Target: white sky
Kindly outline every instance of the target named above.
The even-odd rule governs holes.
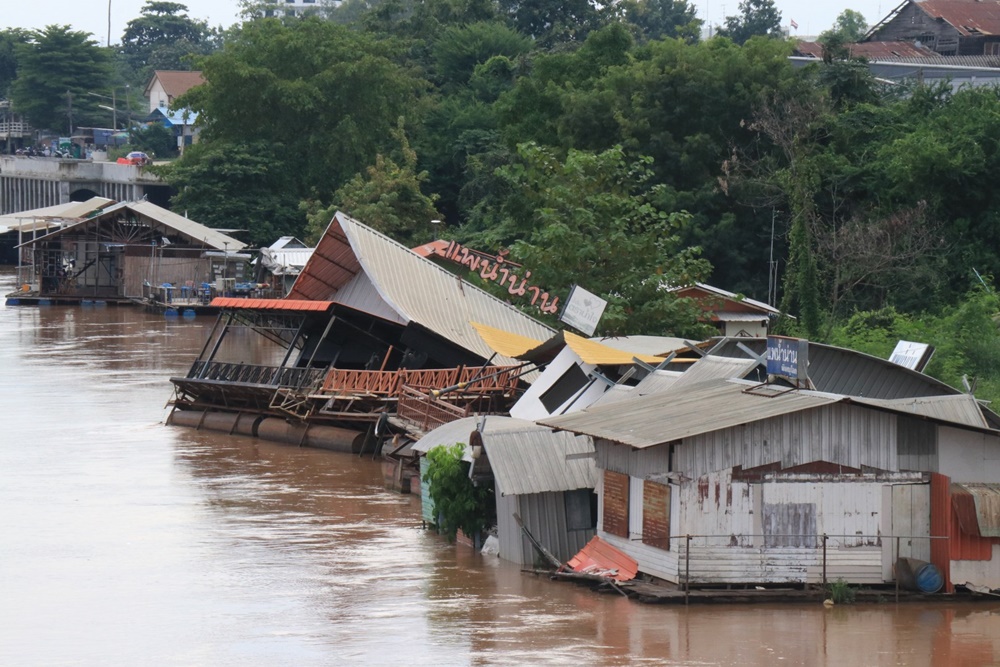
[[[100,44],[106,44],[108,37],[108,11],[110,2],[111,24],[111,43],[118,42],[127,22],[138,16],[145,0],[41,0],[37,3],[14,0],[0,0],[0,28],[20,27],[30,29],[39,29],[51,24],[69,24],[74,29],[92,33]],[[835,19],[845,8],[861,12],[871,24],[877,22],[898,5],[903,0],[776,0],[775,4],[781,12],[785,27],[793,19],[800,27],[791,30],[791,35],[801,37],[815,35],[832,26]],[[237,0],[174,0],[186,5],[192,18],[207,20],[210,26],[229,26],[237,21]],[[699,16],[713,24],[721,24],[724,16],[736,14],[739,0],[694,0]]]

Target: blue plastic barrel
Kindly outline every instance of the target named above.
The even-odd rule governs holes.
[[[916,569],[915,575],[915,579],[918,590],[925,593],[936,593],[943,587],[944,583],[943,576],[936,566],[930,563],[926,563]]]

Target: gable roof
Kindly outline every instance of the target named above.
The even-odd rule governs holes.
[[[701,300],[697,295],[683,294],[687,292],[701,292],[707,296],[713,296],[728,301],[741,308],[754,310],[766,315],[781,315],[780,310],[762,302],[703,283],[694,283],[696,284],[672,288],[671,290],[681,296],[686,296],[697,301]],[[723,309],[713,309],[721,311]]]
[[[206,82],[201,71],[155,70],[144,90],[144,95],[148,98],[153,85],[158,80],[165,93],[171,98],[176,98],[190,89]]]
[[[545,340],[553,337],[554,330],[481,289],[472,285],[393,240],[338,211],[289,293],[288,298],[330,301],[337,301],[337,295],[360,274],[365,274],[383,302],[406,324],[415,323],[483,358],[488,358],[494,353],[473,326],[472,321],[535,340]],[[513,363],[505,357],[504,362]]]
[[[78,229],[83,225],[98,224],[102,219],[123,210],[131,211],[172,229],[195,242],[220,251],[236,251],[246,247],[244,243],[210,228],[183,217],[147,201],[121,203],[108,207],[93,217],[73,223],[49,234],[22,244],[29,245],[38,241],[50,240],[56,236]]]

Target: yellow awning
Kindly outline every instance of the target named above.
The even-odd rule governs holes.
[[[599,342],[587,339],[565,330],[562,334],[567,345],[586,363],[598,365],[630,365],[635,363],[634,358],[655,366],[662,362],[664,358],[646,354],[640,354],[624,351],[610,347]]]
[[[500,354],[512,358],[518,358],[526,352],[542,345],[543,341],[505,331],[476,322],[470,322],[477,331],[484,341],[491,349]]]

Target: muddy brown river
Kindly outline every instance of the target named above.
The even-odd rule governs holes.
[[[651,606],[522,573],[514,566],[455,547],[421,526],[418,499],[383,490],[378,463],[366,458],[162,425],[171,393],[168,377],[185,373],[212,326],[212,318],[165,318],[126,307],[0,307],[0,665],[312,666],[345,665],[929,665],[974,667],[1000,664],[1000,602],[841,606],[827,609],[821,605]],[[0,294],[14,289],[13,270],[0,268]]]

